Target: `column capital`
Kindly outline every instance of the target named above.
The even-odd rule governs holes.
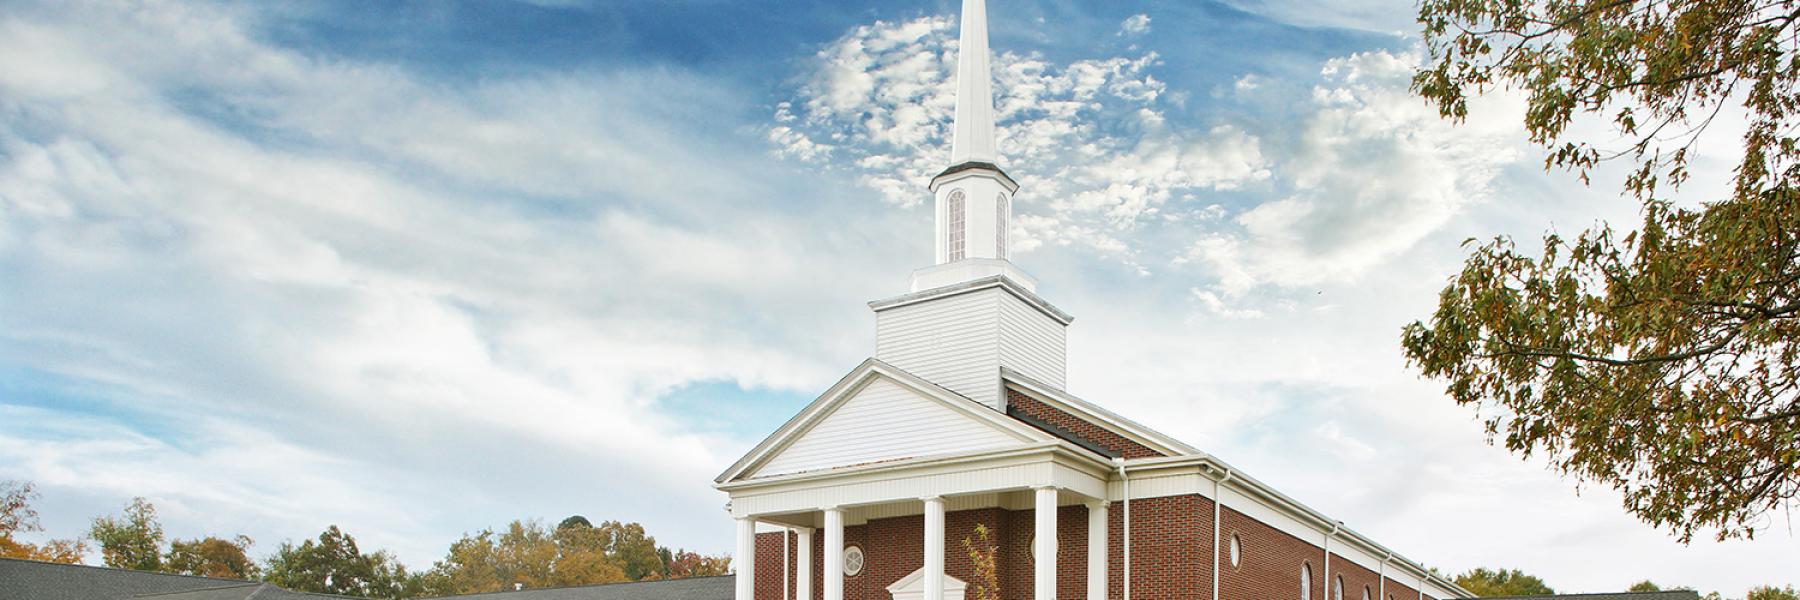
[[[930,496],[923,496],[919,498],[920,501],[929,503],[935,501],[940,503],[945,501],[944,497],[940,495],[934,495]]]
[[[1104,500],[1093,500],[1085,503],[1085,506],[1091,510],[1096,510],[1108,508],[1110,501]]]

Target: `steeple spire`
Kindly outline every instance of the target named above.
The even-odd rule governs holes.
[[[959,62],[957,77],[958,84],[951,159],[951,166],[972,162],[996,163],[995,139],[987,19],[984,0],[964,0],[960,25]]]
[[[1036,283],[1008,260],[1013,196],[1020,186],[996,166],[995,131],[985,0],[963,0],[956,105],[950,164],[927,185],[935,197],[936,221],[934,231],[935,265],[913,272],[912,289],[916,292],[1000,275],[1029,291]]]

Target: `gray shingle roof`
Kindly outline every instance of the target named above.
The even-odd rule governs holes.
[[[734,575],[710,577],[701,577],[664,581],[606,584],[571,587],[534,589],[446,597],[458,600],[731,600],[734,596]]]
[[[1621,592],[1566,594],[1522,596],[1487,597],[1481,600],[1698,600],[1700,596],[1695,590],[1666,590],[1654,592]]]
[[[127,600],[137,595],[187,591],[201,589],[249,585],[253,582],[214,578],[166,574],[79,565],[69,565],[0,558],[0,599],[11,600]]]

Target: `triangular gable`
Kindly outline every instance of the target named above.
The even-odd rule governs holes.
[[[721,475],[716,482],[816,471],[922,457],[1003,448],[1055,440],[1054,438],[982,405],[883,362],[868,359]]]

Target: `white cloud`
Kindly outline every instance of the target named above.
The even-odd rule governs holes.
[[[1407,89],[1416,56],[1377,51],[1331,60],[1322,70],[1323,83],[1312,89],[1312,112],[1300,130],[1297,153],[1283,164],[1283,176],[1292,181],[1292,193],[1258,205],[1233,217],[1237,230],[1216,232],[1194,243],[1187,258],[1208,266],[1218,280],[1218,291],[1229,298],[1258,285],[1303,286],[1327,281],[1346,282],[1412,247],[1468,207],[1488,199],[1498,171],[1522,157],[1522,132],[1516,124],[1522,104],[1515,97],[1499,96],[1479,99],[1478,116],[1461,125],[1443,119]]]
[[[1014,251],[1026,254],[1046,243],[1072,243],[1107,254],[1128,255],[1133,251],[1120,235],[1162,214],[1162,207],[1201,191],[1237,189],[1270,178],[1269,164],[1256,136],[1229,124],[1198,130],[1169,127],[1161,101],[1168,86],[1149,72],[1162,59],[1155,53],[1055,63],[1040,56],[1002,53],[996,55],[996,110],[1003,165],[1023,186]],[[947,165],[948,127],[954,110],[955,43],[953,19],[925,17],[903,22],[881,22],[857,28],[818,51],[816,74],[801,86],[795,99],[779,104],[768,136],[779,154],[828,170],[852,169],[863,184],[896,205],[914,206],[928,199],[920,184]],[[1130,131],[1115,131],[1098,125],[1108,121],[1130,122]]]
[[[1149,32],[1151,20],[1147,14],[1138,14],[1127,18],[1121,23],[1119,36],[1132,36],[1141,35]]]
[[[768,211],[763,198],[813,195],[770,174],[758,156],[740,157],[693,124],[728,98],[709,84],[669,70],[502,77],[451,89],[389,66],[314,58],[255,40],[248,17],[173,2],[148,11],[97,3],[51,16],[25,11],[0,19],[0,230],[0,362],[107,388],[100,405],[146,417],[108,431],[34,433],[0,425],[0,460],[8,474],[90,494],[146,494],[160,503],[242,516],[246,534],[269,541],[312,534],[356,504],[365,544],[394,547],[414,565],[439,555],[454,533],[517,517],[584,510],[642,521],[672,543],[723,550],[724,517],[707,482],[747,442],[739,432],[703,432],[658,404],[666,391],[701,380],[806,391],[823,387],[860,347],[856,340],[819,334],[862,322],[865,292],[889,281],[862,249],[891,235],[862,212]],[[266,522],[245,504],[292,508],[309,522]],[[469,498],[412,519],[390,519],[433,497]],[[607,481],[632,481],[646,492],[628,497],[594,492]],[[185,415],[207,415],[177,432],[135,432]],[[226,462],[253,459],[283,476],[263,478]],[[357,481],[404,481],[420,487],[374,485],[340,494]],[[839,287],[818,289],[818,272],[831,272]],[[824,222],[841,237],[810,237]],[[57,441],[63,435],[117,442]],[[233,114],[224,123],[198,114]]]

